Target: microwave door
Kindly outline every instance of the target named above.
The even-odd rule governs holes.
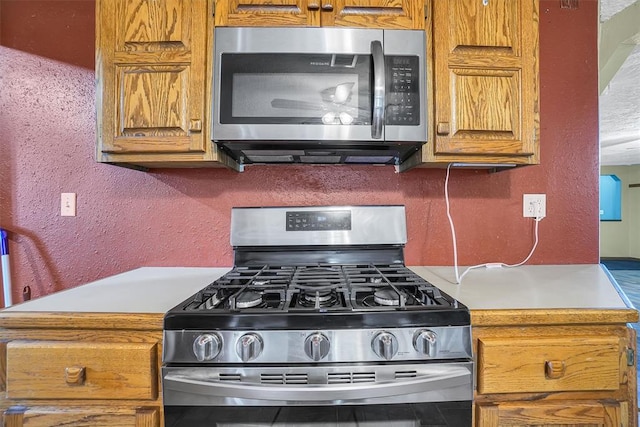
[[[248,140],[283,141],[384,141],[384,77],[378,77],[377,67],[384,75],[384,59],[382,49],[382,31],[343,29],[301,29],[249,28],[241,29],[219,28],[216,39],[224,38],[224,30],[242,31],[240,39],[249,47],[233,47],[217,53],[215,92],[213,138],[219,141]],[[374,61],[371,50],[375,42],[378,57]],[[309,43],[300,44],[300,39],[312,38]],[[375,91],[378,95],[377,107],[373,95]],[[350,43],[345,43],[344,36],[349,36]]]

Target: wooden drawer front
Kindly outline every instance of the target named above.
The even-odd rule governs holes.
[[[554,426],[561,427],[598,426],[611,427],[630,426],[629,421],[626,415],[627,408],[625,403],[621,404],[617,402],[565,401],[560,404],[538,403],[502,403],[498,405],[478,405],[476,409],[476,427],[502,427],[511,426],[515,427],[530,426]]]
[[[157,399],[157,351],[155,343],[104,343],[48,341],[44,342],[12,341],[7,346],[7,376],[6,385],[7,397],[11,399],[25,399],[29,398],[44,399]]]
[[[545,392],[558,391],[615,390],[619,389],[619,373],[620,359],[619,340],[615,337],[576,337],[527,339],[510,338],[487,338],[478,340],[477,365],[477,385],[479,393]]]
[[[5,412],[3,418],[5,427],[49,427],[54,426],[77,427],[89,427],[93,426],[108,427],[159,427],[160,411],[155,408],[140,408],[136,409],[130,408],[100,407],[74,408],[22,407],[12,407]]]

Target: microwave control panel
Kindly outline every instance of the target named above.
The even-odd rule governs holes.
[[[385,70],[387,78],[386,99],[386,114],[385,125],[420,125],[420,119],[419,74],[420,72],[419,61],[417,56],[385,56]]]

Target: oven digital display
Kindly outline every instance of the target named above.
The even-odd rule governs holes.
[[[330,211],[286,211],[286,231],[334,231],[351,230],[351,211],[347,210],[341,210],[339,211],[334,210]]]

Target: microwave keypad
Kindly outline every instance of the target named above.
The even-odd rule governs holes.
[[[386,118],[385,123],[388,125],[418,125],[420,116],[419,97],[418,91],[419,87],[419,72],[418,57],[396,56],[386,56],[386,72],[388,83],[386,92]]]

